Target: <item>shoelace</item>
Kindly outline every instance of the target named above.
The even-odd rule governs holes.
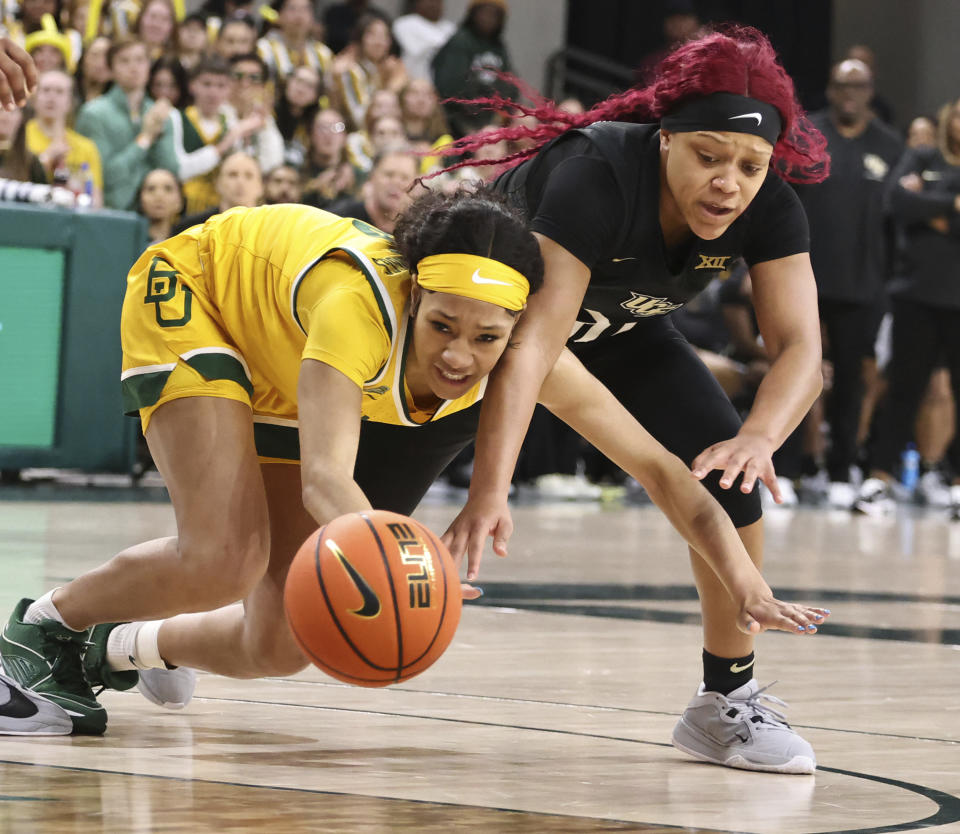
[[[71,637],[65,639],[57,635],[48,633],[46,643],[53,644],[55,659],[51,665],[51,675],[66,691],[85,696],[90,690],[83,671],[81,652],[86,645],[85,634],[79,634],[78,639]]]
[[[774,685],[779,681],[774,681],[752,693],[747,699],[731,701],[736,704],[744,704],[743,711],[751,713],[747,719],[754,723],[758,721],[769,722],[771,718],[776,722],[789,727],[785,714],[761,701],[766,701],[785,708],[789,706],[786,702],[772,695],[766,694],[766,690]]]

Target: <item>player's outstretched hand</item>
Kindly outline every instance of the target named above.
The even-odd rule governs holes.
[[[693,475],[701,480],[714,470],[722,470],[720,486],[727,490],[731,487],[739,474],[744,473],[740,488],[743,493],[749,493],[753,490],[757,480],[763,481],[770,490],[777,504],[782,502],[782,495],[778,486],[774,467],[772,462],[773,444],[763,436],[742,431],[738,435],[731,439],[714,444],[695,458],[691,467]]]
[[[0,107],[10,111],[25,105],[27,98],[35,89],[37,82],[37,71],[33,59],[24,49],[7,37],[1,37],[0,42]]]
[[[738,621],[739,630],[749,634],[758,634],[767,630],[780,630],[798,634],[814,634],[830,614],[830,609],[811,607],[783,602],[770,596],[764,596],[746,602],[741,610]]]
[[[466,579],[471,583],[477,577],[487,537],[492,535],[494,553],[501,557],[507,556],[507,542],[514,529],[509,509],[505,500],[487,500],[471,497],[441,538],[460,569],[465,555],[467,559]],[[481,590],[465,583],[462,587],[464,599],[473,599],[481,595]]]

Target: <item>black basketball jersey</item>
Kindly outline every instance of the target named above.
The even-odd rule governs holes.
[[[570,340],[580,343],[625,332],[647,317],[667,315],[698,294],[713,279],[726,273],[740,255],[750,264],[776,259],[810,250],[806,217],[795,193],[771,170],[753,201],[719,239],[708,241],[692,236],[684,246],[666,251],[659,224],[660,171],[659,126],[602,121],[584,129],[569,131],[545,146],[536,156],[502,175],[495,186],[526,212],[533,230],[558,243],[591,268],[591,278]]]

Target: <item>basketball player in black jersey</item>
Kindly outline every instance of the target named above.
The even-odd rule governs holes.
[[[806,218],[794,191],[783,181],[816,182],[826,177],[829,163],[823,138],[807,121],[767,39],[754,29],[735,29],[689,42],[664,59],[652,85],[610,98],[581,116],[564,116],[545,104],[522,110],[542,121],[528,132],[535,147],[500,162],[528,158],[499,178],[495,186],[524,208],[540,244],[546,267],[545,284],[518,327],[517,345],[491,379],[483,407],[469,502],[444,536],[456,558],[468,554],[467,581],[475,577],[486,535],[493,535],[495,552],[503,556],[512,527],[506,500],[511,473],[533,406],[532,392],[565,343],[663,445],[684,460],[724,506],[757,566],[762,563],[763,533],[756,481],[761,479],[780,501],[771,455],[802,419],[822,387],[820,334]],[[815,770],[814,750],[758,698],[763,691],[756,682],[752,636],[738,629],[729,598],[691,549],[704,622],[703,683],[674,730],[674,745],[700,759],[733,767],[805,774]],[[743,424],[718,384],[670,321],[669,314],[697,294],[740,255],[750,264],[758,322],[772,365]],[[466,150],[501,137],[494,132],[460,142]]]

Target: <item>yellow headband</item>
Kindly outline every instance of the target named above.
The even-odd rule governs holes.
[[[468,297],[488,302],[515,311],[523,310],[529,291],[529,282],[520,272],[496,260],[474,255],[446,253],[425,257],[417,265],[418,284],[425,289]]]

